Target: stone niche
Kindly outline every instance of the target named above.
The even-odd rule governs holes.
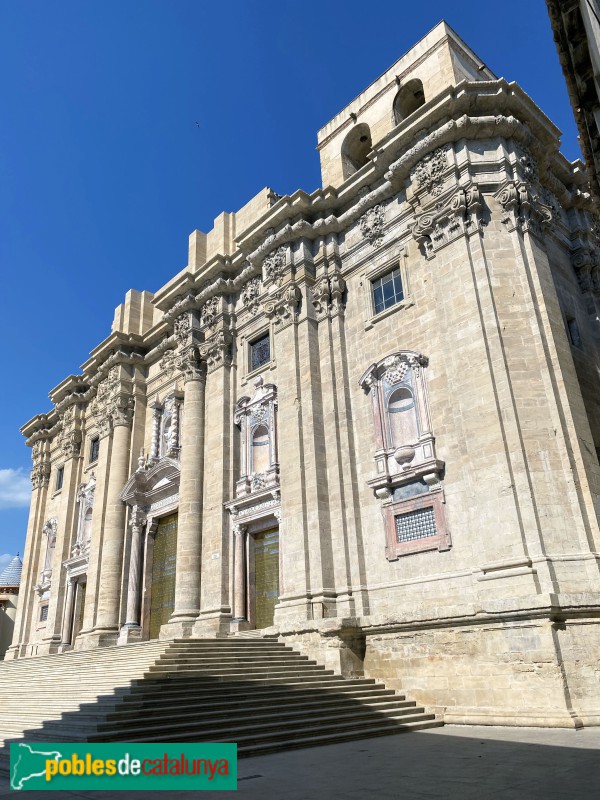
[[[234,422],[241,428],[240,477],[236,484],[236,497],[243,497],[253,493],[275,488],[279,486],[279,468],[277,446],[277,387],[273,384],[264,384],[261,375],[254,380],[255,393],[253,397],[244,396],[238,400],[235,409]]]
[[[360,386],[371,396],[376,448],[374,454],[376,475],[367,482],[381,501],[386,533],[386,558],[393,561],[402,555],[432,549],[447,550],[450,546],[450,538],[445,519],[442,477],[444,463],[436,457],[435,440],[431,425],[425,375],[428,360],[422,354],[410,351],[399,351],[370,366],[360,379]]]

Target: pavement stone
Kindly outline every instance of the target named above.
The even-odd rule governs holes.
[[[441,728],[406,734],[359,740],[352,742],[283,752],[239,761],[237,795],[249,800],[425,800],[555,800],[565,798],[595,798],[600,796],[600,727],[583,730],[446,726]],[[82,792],[61,792],[60,800],[146,800],[152,794],[157,800],[198,798],[198,792]],[[25,800],[56,800],[56,792],[27,791]],[[0,800],[14,798],[5,776],[0,781]],[[224,791],[205,791],[200,796],[206,800],[223,800]]]

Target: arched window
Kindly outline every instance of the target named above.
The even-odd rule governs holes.
[[[398,92],[394,100],[393,107],[394,123],[396,126],[425,103],[425,97],[422,82],[418,79],[412,79],[405,84]]]
[[[267,471],[270,465],[269,448],[269,439],[267,427],[261,425],[256,428],[252,437],[252,473],[263,473]]]
[[[418,441],[419,435],[414,397],[412,392],[407,386],[400,386],[391,393],[388,400],[388,416],[390,432],[390,442],[393,447],[400,447],[404,445],[413,445]]]
[[[353,128],[346,136],[342,145],[342,158],[343,176],[345,180],[357,171],[368,162],[368,154],[372,149],[372,144],[371,135],[369,127],[366,123],[360,123]]]

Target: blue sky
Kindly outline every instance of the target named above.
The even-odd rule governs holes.
[[[2,412],[0,416],[0,558],[24,549],[31,457],[18,428],[35,414],[49,410],[48,392],[69,374],[77,373],[89,350],[109,334],[113,311],[129,288],[156,290],[187,263],[187,237],[195,227],[207,231],[221,210],[236,211],[264,185],[284,194],[299,188],[312,192],[320,183],[315,132],[444,17],[496,74],[518,82],[563,132],[563,151],[570,160],[579,157],[576,131],[543,0],[487,4],[470,0],[418,4],[382,1],[370,6],[350,0],[263,1],[231,0],[220,5],[194,0],[54,0],[0,0],[0,263],[2,274],[0,338],[4,345]]]

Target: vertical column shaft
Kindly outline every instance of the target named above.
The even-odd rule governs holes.
[[[200,607],[200,564],[201,558],[205,420],[205,374],[199,369],[186,375],[183,420],[181,435],[181,463],[179,508],[177,540],[175,607],[171,618],[172,622],[196,620]]]
[[[132,531],[128,587],[126,617],[126,627],[139,627],[140,623],[140,596],[142,564],[141,565],[143,536],[143,522],[140,518],[137,511],[133,511]]]
[[[73,579],[69,578],[67,579],[66,596],[63,615],[61,637],[61,646],[67,646],[71,644],[71,634],[73,623],[74,599],[75,594],[74,587],[74,583]]]
[[[120,494],[128,478],[131,431],[128,418],[124,421],[116,420],[114,424],[112,449],[108,481],[102,553],[102,561],[100,565],[100,581],[97,618],[94,630],[116,630],[118,626],[121,575],[125,529],[126,505],[120,498]]]
[[[246,598],[247,596],[246,579],[246,560],[245,556],[246,546],[246,529],[237,525],[234,529],[234,618],[236,621],[247,620]]]

